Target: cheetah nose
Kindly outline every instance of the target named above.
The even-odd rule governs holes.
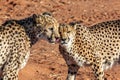
[[[58,38],[60,37],[55,37],[56,40],[60,39]]]
[[[62,41],[66,41],[66,39],[61,39]]]

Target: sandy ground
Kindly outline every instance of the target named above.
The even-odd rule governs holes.
[[[95,24],[99,22],[110,20],[119,19],[120,17],[120,0],[0,0],[0,24],[9,19],[21,19],[31,15],[34,13],[41,13],[47,11],[47,12],[51,12],[56,19],[61,23],[67,22],[66,23],[73,21],[82,21],[87,25],[91,25]],[[59,52],[58,48],[58,44],[54,45],[42,40],[39,40],[31,49],[31,55],[29,60],[25,68],[20,71],[19,75],[19,79],[22,80],[65,80],[67,73],[67,67],[64,60],[63,59]],[[94,77],[92,71],[90,67],[81,67],[77,75],[77,80],[89,80],[94,79]],[[106,76],[108,80],[120,80],[120,65],[117,65],[110,69],[105,72],[105,76]]]

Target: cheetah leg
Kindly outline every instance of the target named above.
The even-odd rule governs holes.
[[[18,75],[19,69],[18,67],[17,69],[18,65],[16,62],[12,63],[11,62],[7,62],[3,69],[2,78],[2,80],[18,80]]]
[[[59,50],[63,57],[66,62],[66,63],[68,67],[68,72],[67,79],[65,80],[75,80],[77,72],[78,72],[79,67],[74,60],[73,57],[70,57],[68,52],[66,52],[65,48],[61,46],[59,46]]]
[[[68,65],[68,72],[67,79],[65,80],[75,80],[77,72],[78,72],[79,66],[75,64],[72,64]]]
[[[76,63],[73,58],[69,56],[64,54],[63,57],[65,60],[68,67],[68,74],[66,80],[75,80],[76,79],[76,75],[78,71],[79,67]]]
[[[104,77],[104,72],[101,59],[99,58],[95,58],[95,60],[93,61],[95,61],[92,66],[93,71],[95,75],[96,80],[105,80]]]

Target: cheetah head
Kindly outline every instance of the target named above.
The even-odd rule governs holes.
[[[39,31],[39,32],[38,36],[40,37],[44,37],[42,36],[46,37],[46,38],[50,43],[54,43],[58,41],[59,39],[59,34],[58,30],[59,24],[55,18],[49,13],[48,12],[44,12],[44,13],[36,15],[37,14],[33,14],[33,17],[36,23],[37,28],[41,29]]]
[[[69,41],[72,40],[72,39],[74,36],[76,32],[75,29],[76,29],[75,25],[71,24],[60,24],[59,28],[60,38],[60,43],[63,44],[68,44]]]

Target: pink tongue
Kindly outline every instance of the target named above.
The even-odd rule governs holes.
[[[56,42],[60,42],[60,39],[56,39]]]

